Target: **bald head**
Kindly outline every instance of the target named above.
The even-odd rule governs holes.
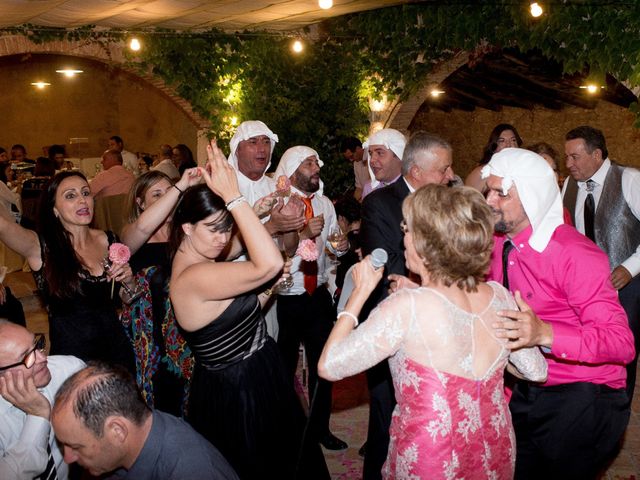
[[[104,152],[102,158],[101,162],[105,171],[114,166],[121,165],[123,164],[123,159],[121,154],[118,150],[109,149]]]

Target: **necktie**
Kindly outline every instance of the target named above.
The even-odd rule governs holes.
[[[595,182],[591,179],[586,182],[587,195],[584,204],[584,225],[585,235],[590,239],[595,242],[594,224],[595,216],[595,204],[593,195],[593,191],[595,187]]]
[[[313,294],[317,286],[317,262],[307,261],[301,260],[301,266],[304,276],[304,285],[305,289],[309,295]],[[311,202],[313,195],[306,197],[302,197],[302,200],[305,205],[305,220],[308,222],[314,215],[313,207]]]
[[[509,283],[507,267],[508,267],[508,259],[510,251],[514,248],[514,244],[509,240],[506,240],[503,245],[502,259],[503,279],[502,283],[504,287],[509,291]]]
[[[35,480],[56,480],[58,479],[54,460],[51,452],[50,445],[47,445],[48,460],[47,465],[43,473],[33,479]]]

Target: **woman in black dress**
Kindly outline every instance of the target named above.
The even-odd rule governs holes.
[[[202,173],[207,184],[190,188],[181,200],[173,217],[170,242],[174,253],[170,295],[176,316],[196,360],[189,401],[189,422],[219,449],[243,479],[272,478],[329,478],[319,445],[303,445],[305,418],[291,381],[286,374],[277,345],[267,334],[259,297],[266,301],[267,295],[252,292],[277,275],[283,267],[283,260],[275,244],[250,206],[239,193],[235,172],[213,141],[208,148],[209,163]],[[235,224],[244,239],[250,260],[237,262],[217,262],[216,258],[227,248]]]
[[[65,171],[56,175],[48,185],[41,199],[39,233],[23,228],[7,217],[0,215],[0,240],[26,258],[39,288],[48,306],[51,354],[73,355],[85,360],[98,360],[121,364],[134,372],[133,353],[132,348],[117,317],[116,311],[119,283],[125,283],[132,292],[135,287],[129,263],[115,264],[106,271],[104,261],[108,256],[109,245],[117,241],[115,234],[91,228],[94,203],[88,182],[82,173]],[[121,294],[123,301],[129,301],[128,293],[123,290]],[[113,281],[117,282],[115,294],[111,296]]]

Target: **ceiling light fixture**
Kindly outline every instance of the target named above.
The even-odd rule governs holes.
[[[129,45],[130,49],[134,51],[138,51],[141,49],[141,45],[140,40],[134,37],[130,39]]]
[[[66,69],[62,69],[56,70],[56,73],[60,73],[65,75],[67,77],[72,77],[76,75],[76,74],[83,73],[83,70],[64,68]]]
[[[437,89],[433,89],[430,91],[430,95],[435,98],[436,98],[442,94],[446,93],[445,92],[444,90]]]
[[[330,9],[333,5],[333,0],[319,0],[318,3],[318,4],[320,8],[325,10]]]
[[[293,43],[291,49],[292,47],[293,52],[297,53],[301,53],[303,51],[304,47],[302,41],[298,39],[296,39]]]
[[[532,17],[537,18],[541,16],[543,12],[543,9],[541,5],[536,2],[531,2],[530,5],[530,13]]]
[[[42,81],[38,81],[36,82],[32,82],[31,85],[34,86],[39,89],[43,89],[46,87],[51,85],[51,83]]]

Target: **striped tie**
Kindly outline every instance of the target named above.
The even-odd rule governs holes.
[[[47,446],[48,460],[46,468],[42,474],[34,478],[34,480],[58,480],[55,463],[52,454],[51,449],[49,443]]]

